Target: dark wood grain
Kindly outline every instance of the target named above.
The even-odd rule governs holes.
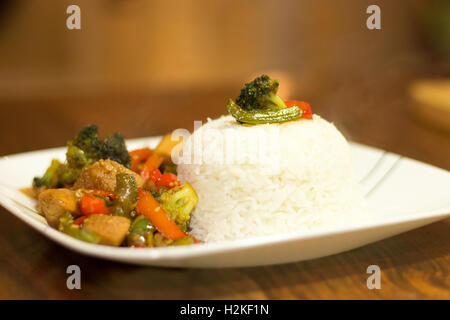
[[[223,269],[175,269],[126,265],[83,256],[65,249],[47,239],[27,226],[4,209],[0,207],[0,299],[22,298],[61,299],[185,299],[350,299],[450,299],[450,220],[443,221],[344,253],[309,261],[265,267]],[[51,99],[36,101],[0,101],[0,155],[62,145],[86,123],[98,123],[103,133],[120,131],[128,137],[159,135],[179,127],[192,129],[193,121],[223,114],[226,98],[235,94],[236,88],[202,92],[193,90],[179,93],[166,93],[74,99]],[[359,81],[359,87],[345,86],[336,91],[333,82],[316,91],[312,90],[302,99],[312,102],[314,111],[333,121],[351,139],[425,161],[450,170],[450,138],[447,134],[421,124],[409,112],[409,102],[406,89],[409,77],[392,78],[390,82],[378,81],[376,90]],[[71,290],[66,289],[66,267],[72,264],[80,265],[82,272],[82,290]],[[379,265],[382,271],[381,290],[368,290],[366,286],[366,268],[373,263]],[[323,95],[325,89],[329,94]]]

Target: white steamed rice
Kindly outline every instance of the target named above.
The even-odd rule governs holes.
[[[192,214],[191,223],[192,233],[197,239],[208,242],[243,239],[252,237],[297,232],[304,232],[322,227],[334,226],[350,223],[364,216],[365,202],[355,174],[348,144],[346,140],[334,125],[314,114],[313,121],[304,119],[278,124],[268,124],[253,126],[240,125],[230,116],[224,116],[218,119],[210,120],[188,138],[183,148],[183,155],[186,159],[190,153],[194,164],[180,163],[178,167],[178,174],[182,182],[189,182],[198,194],[200,200]]]

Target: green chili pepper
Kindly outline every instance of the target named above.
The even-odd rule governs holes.
[[[116,175],[116,185],[115,192],[116,196],[115,203],[116,207],[114,211],[114,215],[124,216],[130,218],[130,213],[135,207],[138,200],[138,190],[136,182],[134,175],[121,173]]]
[[[284,122],[300,118],[303,113],[301,109],[297,106],[286,108],[278,108],[280,109],[270,108],[257,110],[253,110],[249,111],[243,109],[239,106],[230,98],[227,105],[228,110],[233,117],[238,121],[242,123],[254,124],[273,123],[277,123]]]

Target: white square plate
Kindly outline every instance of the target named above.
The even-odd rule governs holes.
[[[122,247],[114,247],[91,244],[77,240],[49,227],[44,219],[35,210],[35,201],[17,190],[30,185],[33,177],[41,175],[53,158],[64,159],[66,148],[58,148],[6,156],[0,159],[0,204],[26,223],[47,237],[72,250],[95,257],[135,264],[180,267],[240,267],[286,263],[320,257],[345,251],[450,217],[450,172],[408,158],[351,142],[352,150],[358,174],[372,213],[370,220],[349,226],[323,229],[306,233],[264,237],[223,243],[201,244],[189,246],[139,249]],[[151,137],[126,141],[130,150],[146,146],[155,147],[161,137]]]

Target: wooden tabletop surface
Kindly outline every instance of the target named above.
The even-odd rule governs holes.
[[[0,299],[250,299],[450,299],[450,220],[442,221],[344,253],[313,260],[274,266],[225,269],[195,269],[144,267],[123,264],[87,257],[70,251],[54,243],[32,229],[0,206]],[[160,135],[176,128],[193,128],[193,121],[224,114],[226,99],[236,93],[234,88],[229,90],[212,90],[205,92],[194,90],[178,93],[145,94],[102,98],[60,98],[18,101],[0,101],[0,155],[63,145],[85,124],[97,123],[104,134],[119,131],[130,137]],[[312,93],[302,98],[311,102],[314,111],[332,121],[352,140],[402,154],[450,170],[450,134],[420,123],[410,112],[406,81],[400,83],[394,80],[396,84],[379,82],[375,91],[361,86],[358,90],[351,87],[326,95]],[[73,264],[79,265],[82,272],[82,290],[68,290],[66,286],[66,267]],[[381,290],[369,290],[366,285],[367,276],[366,268],[373,263],[381,267]]]

